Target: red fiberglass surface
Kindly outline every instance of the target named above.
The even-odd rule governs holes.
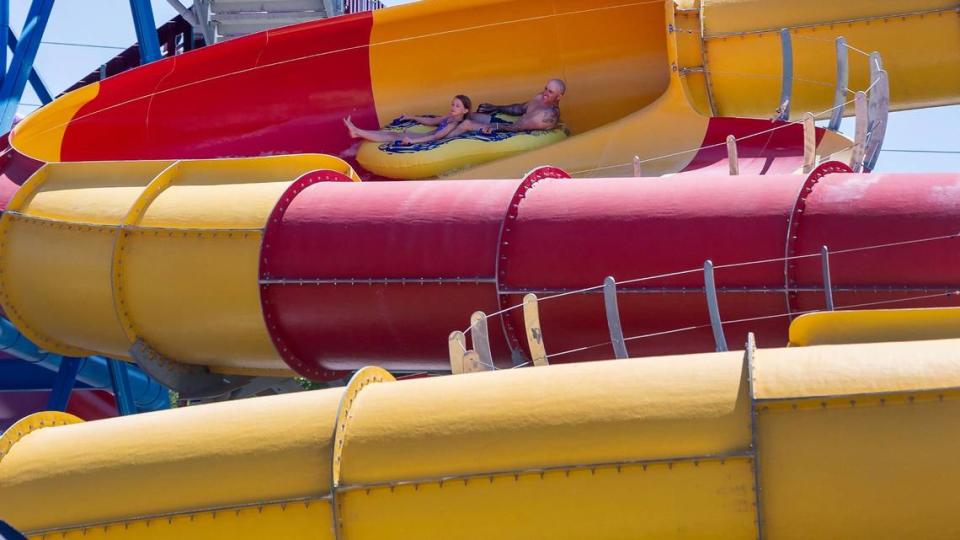
[[[64,161],[230,157],[312,152],[338,155],[352,144],[340,119],[350,113],[360,123],[377,123],[371,84],[368,49],[373,16],[368,12],[263,32],[162,60],[101,82],[99,94],[76,113],[64,138],[61,157]]]
[[[619,301],[625,335],[636,336],[692,328],[632,341],[628,348],[634,356],[706,351],[714,349],[700,269],[707,258],[715,262],[721,313],[730,347],[741,347],[748,331],[756,332],[761,346],[782,346],[786,341],[790,313],[825,307],[818,256],[784,263],[783,256],[818,255],[823,244],[836,252],[831,261],[837,306],[937,295],[893,306],[955,305],[957,297],[943,292],[956,289],[960,250],[950,249],[956,240],[942,239],[844,253],[840,250],[957,234],[956,216],[960,210],[960,174],[893,175],[853,175],[841,164],[827,164],[810,176],[679,176],[672,179],[543,179],[525,192],[522,181],[367,183],[317,183],[300,192],[266,232],[271,254],[261,277],[270,280],[261,292],[280,318],[275,328],[290,345],[288,363],[305,375],[375,363],[394,370],[448,369],[447,338],[450,331],[467,328],[472,311],[492,312],[519,303],[527,291],[542,297],[600,284],[607,274],[621,280],[690,271],[621,285]],[[608,342],[602,298],[596,291],[541,301],[541,318],[548,354]],[[490,320],[492,350],[499,366],[511,365],[511,344],[523,353],[522,319],[518,309]],[[554,362],[611,358],[609,344],[555,357]],[[722,266],[767,259],[772,262],[729,267]]]
[[[729,168],[726,141],[727,136],[732,135],[738,139],[737,146],[738,162],[740,174],[748,175],[789,174],[801,168],[803,163],[803,125],[778,121],[739,118],[716,117],[710,118],[700,151],[681,173],[694,171],[698,174],[705,173],[726,173]],[[825,133],[823,128],[816,128],[816,140],[818,145]]]

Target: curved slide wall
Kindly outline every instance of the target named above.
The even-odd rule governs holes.
[[[766,25],[787,26],[796,32],[797,78],[793,112],[819,111],[832,105],[833,55],[829,41],[842,33],[854,44],[882,52],[889,72],[893,107],[917,107],[956,102],[960,67],[960,33],[954,1],[914,0],[908,3],[863,1],[838,3],[825,0],[794,5],[772,0],[727,0],[675,6],[672,1],[601,1],[588,4],[572,0],[472,0],[460,2],[430,1],[268,31],[167,59],[83,88],[40,110],[18,126],[12,142],[22,154],[43,161],[179,159],[256,156],[283,153],[349,154],[351,144],[339,119],[350,114],[361,126],[372,127],[404,113],[440,112],[453,94],[467,93],[477,101],[512,102],[528,99],[550,77],[564,77],[570,85],[562,106],[564,120],[575,136],[564,143],[469,173],[474,178],[516,178],[534,166],[549,163],[584,176],[623,175],[614,165],[629,163],[634,155],[649,157],[699,147],[708,137],[710,109],[702,101],[713,95],[717,114],[769,117],[777,106],[780,53],[771,47]],[[649,165],[649,174],[675,172],[691,166],[692,153]],[[851,89],[866,88],[867,63],[851,61]],[[194,107],[184,104],[201,104],[210,121],[196,121]],[[697,82],[703,69],[717,73],[711,84]],[[846,144],[839,141],[820,151],[826,156]],[[747,73],[739,78],[720,79],[722,73]],[[707,29],[704,40],[696,39],[702,27]],[[765,15],[743,17],[744,11]]]
[[[519,303],[528,291],[546,296],[599,285],[608,274],[622,280],[686,271],[678,275],[622,285],[619,303],[625,335],[636,336],[690,328],[630,342],[630,354],[637,356],[714,350],[700,269],[707,258],[715,262],[720,308],[731,347],[743,342],[747,331],[757,331],[763,345],[785,344],[790,316],[825,307],[819,248],[829,246],[835,302],[840,308],[884,301],[898,307],[955,305],[960,253],[953,249],[960,210],[960,174],[854,175],[838,164],[826,164],[809,176],[679,175],[669,180],[621,178],[571,180],[560,169],[540,168],[521,180],[359,183],[319,181],[351,175],[345,163],[323,156],[283,156],[253,160],[51,164],[43,168],[18,192],[0,221],[2,300],[5,311],[27,336],[49,351],[76,356],[95,353],[131,359],[129,348],[139,342],[171,361],[208,367],[219,373],[298,373],[316,379],[337,378],[372,361],[393,371],[449,369],[447,335],[466,326],[475,310],[491,313]],[[541,302],[541,320],[549,354],[609,341],[602,296],[595,291]],[[527,354],[519,309],[491,319],[491,342],[495,362],[503,368]],[[565,362],[610,358],[609,344],[552,359]],[[933,238],[940,239],[845,253],[841,250]],[[809,256],[784,265],[784,256]],[[307,172],[338,167],[340,172]]]
[[[960,449],[960,352],[958,340],[860,345],[836,345],[599,362],[395,382],[376,367],[363,370],[344,388],[205,405],[87,423],[46,413],[24,419],[0,439],[0,515],[34,537],[155,538],[489,539],[572,538],[955,538],[959,533],[952,493],[960,479],[955,457]]]

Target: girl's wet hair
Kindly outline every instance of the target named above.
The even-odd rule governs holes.
[[[470,98],[464,95],[456,95],[454,98],[460,100],[462,104],[468,113],[472,110],[472,102]]]

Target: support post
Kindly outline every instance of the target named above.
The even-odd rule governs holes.
[[[490,346],[487,320],[487,316],[482,311],[477,311],[472,314],[471,319],[471,327],[470,331],[473,350],[478,355],[480,364],[485,367],[485,370],[493,370],[494,366],[492,358],[492,354]]]
[[[836,40],[836,84],[834,98],[833,108],[828,128],[834,131],[839,130],[844,112],[844,106],[849,78],[849,52],[845,38],[839,36]]]
[[[26,18],[20,40],[15,50],[7,73],[0,88],[0,133],[5,133],[11,129],[14,117],[32,68],[46,26],[55,0],[33,0]]]
[[[611,275],[604,279],[603,291],[605,310],[608,327],[615,358],[620,359],[625,359],[629,357],[625,342],[621,324],[617,299],[616,281]]]
[[[816,164],[816,129],[815,118],[812,113],[808,112],[804,114],[803,125],[804,142],[803,147],[804,151],[803,164],[803,173],[808,174],[812,172]]]
[[[793,76],[793,63],[792,40],[789,29],[784,28],[780,30],[782,58],[782,85],[777,119],[784,121],[788,120],[790,116],[790,112],[792,96]]]
[[[126,363],[122,361],[108,358],[107,362],[119,414],[123,416],[133,414],[137,412],[133,398]]]
[[[35,67],[31,67],[28,79],[31,86],[34,90],[41,103],[45,105],[53,101],[53,97],[40,77]],[[12,29],[7,28],[7,44],[11,51],[15,51],[18,45],[18,41]],[[0,0],[2,2],[6,0]]]
[[[851,155],[850,168],[857,173],[862,172],[864,160],[868,125],[868,110],[866,94],[862,91],[858,91],[855,96],[855,129],[854,144]]]
[[[464,372],[464,358],[467,352],[465,336],[462,331],[453,331],[448,338],[448,345],[451,368],[451,373],[455,375],[460,374]]]
[[[738,151],[736,138],[732,135],[728,135],[726,139],[726,144],[728,156],[729,174],[733,176],[739,175]]]
[[[535,294],[531,293],[524,296],[523,303],[523,313],[528,345],[531,354],[532,364],[539,367],[548,365],[548,360],[539,316],[538,299]]]
[[[130,0],[130,4],[135,28],[138,41],[141,64],[146,64],[158,60],[162,58],[159,39],[151,5],[149,0]]]
[[[833,311],[835,309],[832,292],[832,284],[830,272],[829,255],[828,247],[824,245],[821,248],[821,253],[822,271],[824,288],[825,304],[828,311]]]
[[[642,177],[643,175],[642,167],[642,163],[639,156],[634,156],[633,161],[633,177]]]
[[[0,0],[0,30],[5,34],[9,34],[12,38],[12,30],[9,26],[9,0]],[[5,46],[0,47],[0,83],[1,85],[7,70],[7,47]],[[10,48],[15,51],[15,45]]]
[[[76,382],[81,360],[77,358],[67,357],[61,357],[60,368],[57,373],[54,382],[50,395],[48,399],[47,410],[58,411],[65,412],[72,392]]]
[[[706,260],[704,264],[704,273],[705,291],[707,302],[709,316],[715,342],[716,352],[725,352],[729,350],[725,336],[719,311],[717,294],[714,275],[714,267],[711,260]]]

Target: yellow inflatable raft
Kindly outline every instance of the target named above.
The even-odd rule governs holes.
[[[358,151],[357,160],[367,171],[386,178],[401,179],[415,179],[432,178],[551,144],[567,137],[566,129],[559,127],[552,130],[513,133],[501,132],[486,134],[475,132],[467,133],[455,138],[413,145],[367,142],[362,143]],[[433,127],[421,125],[409,120],[396,119],[384,129],[399,131],[406,129],[412,134],[429,132]],[[516,117],[500,116],[497,121],[514,121]]]

